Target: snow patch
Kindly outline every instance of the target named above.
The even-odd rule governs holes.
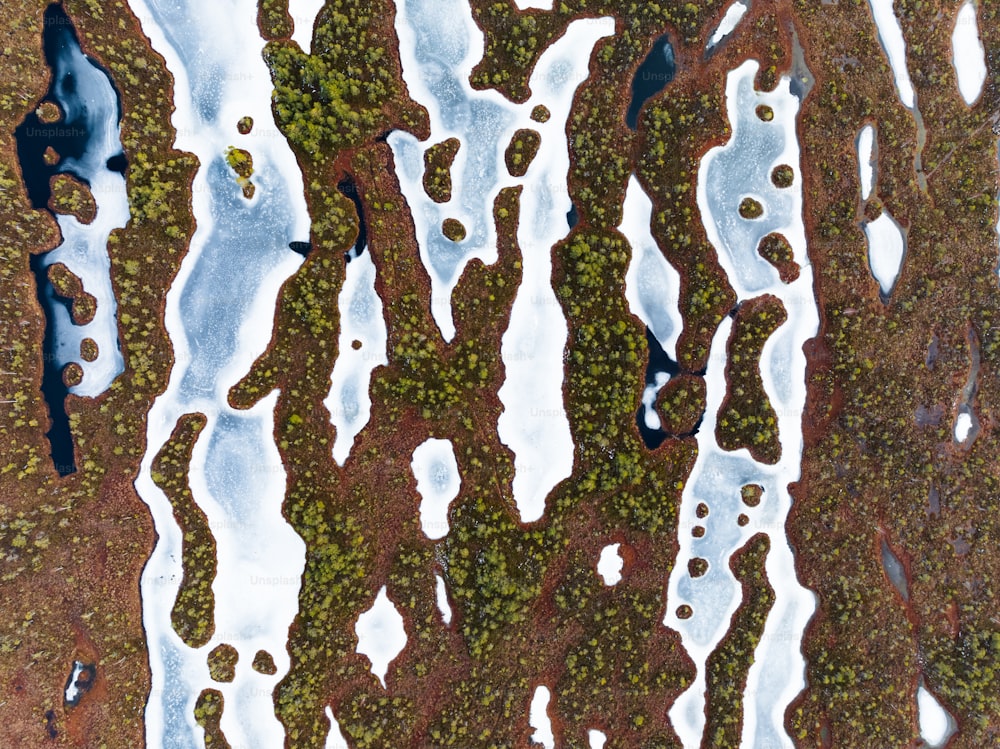
[[[370,385],[372,373],[377,367],[387,365],[387,334],[382,301],[375,288],[376,269],[369,252],[365,251],[348,263],[344,283],[339,296],[340,330],[338,341],[338,356],[331,375],[331,389],[324,402],[336,431],[332,454],[338,465],[343,466],[349,456],[357,436],[369,422],[371,411]]]
[[[882,214],[875,220],[864,224],[864,229],[868,243],[869,264],[873,276],[879,284],[881,295],[885,298],[891,294],[902,268],[906,250],[906,241],[902,230],[887,211],[883,210]]]
[[[958,14],[952,36],[953,55],[952,60],[956,73],[959,90],[966,104],[971,106],[981,95],[987,75],[985,50],[978,29],[976,6],[972,0],[966,0]]]
[[[894,75],[896,87],[900,100],[905,107],[912,110],[915,106],[915,94],[907,68],[906,47],[899,20],[894,12],[893,0],[869,0],[870,5],[880,40]]]
[[[939,747],[943,745],[953,732],[952,719],[935,697],[922,684],[918,687],[917,696],[919,729],[922,738],[932,747]]]
[[[876,166],[874,162],[875,128],[870,124],[864,126],[859,134],[857,142],[860,180],[861,186],[861,196],[863,200],[867,200],[873,192],[876,178]]]
[[[388,597],[385,585],[380,590],[371,608],[359,616],[355,629],[358,639],[356,652],[367,657],[371,664],[371,671],[378,678],[384,689],[386,685],[385,678],[390,664],[405,648],[407,640],[403,619],[393,602]]]
[[[288,0],[288,10],[293,20],[294,30],[291,39],[295,41],[304,52],[311,55],[311,44],[316,17],[325,4],[325,0]]]
[[[324,745],[324,749],[349,749],[349,746],[341,730],[338,722],[334,715],[330,706],[325,707],[325,713],[330,722],[330,730],[328,734]]]
[[[554,749],[555,745],[550,719],[547,711],[550,699],[550,690],[544,686],[537,686],[530,705],[529,718],[529,725],[535,730],[531,738],[533,743],[541,744],[546,749]]]
[[[607,740],[606,736],[602,731],[594,729],[588,730],[588,738],[590,749],[603,749]]]
[[[437,605],[445,625],[450,625],[452,618],[452,610],[448,600],[446,584],[443,578],[439,575],[435,574],[436,581],[435,592]]]
[[[422,498],[419,511],[422,530],[427,537],[433,540],[440,539],[447,535],[449,528],[448,512],[450,504],[458,495],[461,483],[458,467],[452,444],[450,440],[430,438],[414,450],[411,463],[411,469],[417,481],[417,489]]]
[[[620,553],[620,544],[615,544],[606,546],[602,549],[597,566],[597,570],[606,586],[614,586],[623,579],[621,574],[624,566],[624,561]]]
[[[710,50],[714,47],[733,31],[748,10],[748,5],[740,0],[736,1],[727,10],[719,26],[712,35],[706,46],[706,50]]]

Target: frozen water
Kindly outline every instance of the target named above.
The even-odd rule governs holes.
[[[972,429],[972,418],[969,413],[965,412],[959,414],[956,420],[954,428],[954,438],[956,442],[963,443],[968,437]]]
[[[613,586],[621,581],[624,562],[620,554],[620,544],[615,544],[606,546],[602,549],[597,566],[597,570],[605,585],[609,586]]]
[[[273,653],[278,671],[271,676],[240,668],[234,682],[222,687],[226,703],[221,725],[233,746],[282,746],[286,736],[275,715],[271,692],[288,670],[287,635],[298,608],[298,593],[305,561],[305,545],[281,516],[286,474],[273,440],[275,392],[247,411],[235,411],[228,405],[227,394],[265,348],[271,336],[276,299],[280,286],[303,261],[287,244],[308,237],[310,225],[300,173],[293,154],[275,126],[271,110],[271,80],[261,55],[264,43],[256,26],[257,5],[251,0],[200,3],[193,0],[129,0],[155,50],[163,55],[174,80],[176,147],[194,153],[201,164],[193,183],[193,208],[197,225],[188,253],[166,299],[166,325],[176,357],[166,392],[155,401],[147,422],[147,447],[135,487],[152,512],[158,539],[140,582],[153,686],[145,710],[147,745],[183,749],[197,744],[202,733],[193,716],[194,701],[204,687],[218,687],[207,674],[206,652],[224,641],[234,646],[245,663],[260,649]],[[218,571],[214,585],[216,630],[212,640],[202,648],[190,649],[174,634],[170,614],[181,573],[181,536],[167,499],[151,480],[151,463],[182,414],[202,412],[208,420],[195,445],[190,471],[192,497],[205,513],[217,545]],[[245,200],[223,155],[230,144],[249,149],[254,159],[255,197]],[[252,144],[236,128],[243,115],[255,119]]]
[[[875,129],[872,125],[865,125],[861,130],[858,137],[858,155],[861,190],[861,198],[866,201],[871,195],[874,189],[876,176],[876,166],[874,161]]]
[[[971,105],[980,97],[987,74],[985,51],[979,32],[975,5],[973,0],[966,0],[958,14],[952,36],[953,59],[959,90],[966,104]]]
[[[919,730],[922,738],[932,747],[942,747],[954,731],[953,722],[950,716],[932,694],[931,694],[922,683],[918,688],[917,695]]]
[[[602,731],[594,729],[588,730],[588,738],[590,749],[603,749],[607,740],[606,736]]]
[[[447,593],[446,584],[442,576],[435,574],[436,581],[435,590],[437,606],[442,616],[442,619],[445,625],[450,625],[452,618],[452,611],[448,600]]]
[[[380,590],[371,608],[359,616],[355,629],[358,638],[357,653],[364,655],[370,660],[372,673],[378,678],[384,688],[386,684],[385,678],[389,665],[405,648],[407,640],[403,618],[387,595],[385,585]]]
[[[311,44],[316,17],[325,4],[325,0],[288,0],[288,10],[293,20],[294,30],[291,39],[295,41],[304,52],[311,53]]]
[[[387,335],[382,302],[375,289],[376,269],[369,252],[363,252],[347,264],[346,275],[338,300],[340,316],[340,330],[338,342],[338,356],[332,372],[330,393],[324,401],[336,429],[333,456],[338,465],[344,465],[358,435],[370,420],[371,402],[369,390],[372,373],[376,367],[387,365]]]
[[[325,713],[330,722],[331,726],[324,745],[324,749],[349,749],[349,746],[332,711],[331,707],[327,706],[325,709]]]
[[[676,345],[682,331],[683,323],[679,308],[680,275],[666,259],[651,235],[652,203],[634,175],[629,180],[624,203],[622,222],[619,229],[629,242],[632,249],[631,259],[626,275],[626,297],[631,311],[650,329],[669,358],[676,360]]]
[[[869,0],[870,6],[882,46],[887,56],[894,75],[897,91],[901,102],[908,109],[914,109],[916,101],[914,91],[907,67],[905,42],[900,24],[893,7],[893,0]]]
[[[706,50],[710,50],[714,47],[733,31],[748,10],[748,6],[740,0],[738,0],[730,5],[725,14],[718,28],[714,31],[707,44]]]
[[[864,229],[868,243],[869,264],[873,276],[879,284],[882,297],[886,298],[891,294],[902,268],[906,250],[906,241],[902,230],[887,211],[883,210],[882,214],[875,220],[864,224]]]
[[[728,558],[757,532],[767,533],[772,544],[765,568],[776,594],[745,688],[744,746],[789,746],[782,715],[804,684],[804,663],[799,647],[804,629],[815,608],[814,596],[798,583],[784,525],[791,501],[787,485],[799,478],[802,447],[801,417],[805,401],[805,358],[801,347],[818,330],[818,313],[812,293],[812,274],[806,257],[800,182],[780,190],[769,179],[774,165],[787,164],[797,170],[800,156],[795,127],[799,101],[791,94],[790,78],[783,77],[773,92],[758,92],[752,87],[759,64],[750,60],[728,74],[727,109],[733,131],[729,143],[710,150],[702,160],[698,181],[698,204],[709,237],[740,301],[768,292],[782,300],[789,318],[766,342],[760,360],[761,381],[777,416],[782,455],[777,465],[757,464],[745,449],[727,453],[715,443],[717,413],[725,393],[726,345],[733,325],[725,318],[713,340],[706,370],[707,408],[698,436],[698,457],[682,496],[678,558],[668,585],[668,611],[664,623],[677,630],[698,671],[694,684],[675,701],[669,716],[686,749],[700,746],[705,720],[705,662],[724,634],[740,600],[740,588],[729,567]],[[775,269],[755,252],[760,238],[773,231],[785,235],[803,272],[793,284],[782,283]],[[741,198],[753,194],[765,207],[764,217],[746,221],[737,214]],[[742,506],[740,488],[752,482],[765,488],[762,503],[753,509]],[[704,576],[691,578],[686,563],[694,557],[706,559],[710,567]],[[754,112],[761,103],[775,111],[772,122],[762,122]],[[679,604],[690,604],[694,614],[684,621],[675,615]],[[707,518],[697,518],[696,507],[703,502],[712,509]],[[745,528],[736,523],[737,515],[745,512],[751,519]],[[707,531],[697,539],[688,531],[697,524]]]
[[[417,481],[417,489],[421,496],[420,513],[421,526],[425,535],[432,540],[440,539],[447,535],[449,528],[448,512],[450,504],[458,495],[460,489],[461,481],[452,443],[448,440],[431,438],[417,447],[412,456],[411,469]]]
[[[550,699],[550,690],[544,686],[537,686],[530,705],[529,718],[529,724],[535,730],[531,738],[533,743],[540,744],[547,749],[554,749],[555,744],[550,719],[547,712]]]

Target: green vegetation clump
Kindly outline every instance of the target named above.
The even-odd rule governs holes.
[[[237,125],[238,132],[242,135],[247,135],[251,133],[254,123],[253,118],[249,116],[243,116],[238,120]]]
[[[709,565],[706,559],[700,558],[692,558],[688,563],[688,569],[689,575],[693,578],[697,578],[703,576],[708,570]]]
[[[750,484],[741,487],[741,499],[744,504],[749,507],[757,507],[760,503],[764,492],[763,487],[757,484]]]
[[[231,645],[224,643],[215,647],[208,655],[207,659],[210,677],[215,681],[225,683],[232,682],[235,678],[235,671],[239,658],[239,652]]]
[[[446,218],[442,225],[442,233],[450,240],[454,242],[460,242],[466,238],[466,230],[463,224],[455,218]]]
[[[231,746],[227,740],[221,728],[221,722],[224,706],[224,697],[220,691],[213,689],[205,689],[200,693],[195,705],[194,714],[197,724],[204,729],[204,739],[205,749],[231,749]]]
[[[746,219],[753,219],[760,218],[763,214],[764,210],[762,204],[754,198],[748,197],[744,197],[741,202],[738,209],[740,216]]]
[[[97,342],[93,339],[85,336],[80,343],[80,355],[83,360],[87,362],[92,362],[96,361],[99,355],[99,348]]]
[[[63,368],[62,375],[63,383],[69,388],[77,386],[82,382],[84,374],[83,370],[79,364],[75,362],[70,362]]]
[[[715,747],[735,747],[740,745],[743,720],[743,696],[749,671],[754,662],[754,652],[763,634],[767,617],[775,601],[775,594],[765,572],[765,564],[770,545],[768,535],[758,534],[749,540],[746,545],[732,556],[729,566],[742,586],[743,601],[733,615],[726,634],[706,662],[706,723],[701,744],[704,749]]]
[[[541,136],[537,131],[530,129],[519,129],[514,135],[505,152],[505,160],[508,171],[512,176],[521,177],[525,175],[541,144]]]
[[[780,164],[773,169],[771,175],[771,181],[776,187],[783,188],[790,188],[794,183],[795,174],[793,168],[786,164]]]
[[[183,576],[171,614],[173,628],[189,647],[198,648],[208,643],[214,631],[214,594],[212,588],[217,566],[216,547],[206,516],[193,499],[188,481],[188,473],[192,451],[197,437],[207,420],[203,414],[187,414],[179,419],[169,439],[154,459],[152,467],[152,479],[170,501],[174,516],[183,534],[182,557]]]
[[[661,425],[664,431],[674,436],[684,436],[692,434],[705,412],[707,392],[704,378],[694,375],[682,374],[674,377],[661,389],[656,402],[656,407],[661,419]]]
[[[51,194],[49,204],[49,209],[56,213],[75,216],[82,224],[90,224],[96,215],[96,203],[89,187],[69,174],[61,173],[52,177],[50,181]]]
[[[800,269],[794,259],[794,255],[791,247],[784,235],[773,231],[761,239],[757,248],[758,253],[778,270],[780,279],[785,283],[792,283],[799,277]]]
[[[425,170],[423,177],[423,186],[426,193],[431,199],[438,203],[448,202],[451,198],[452,191],[451,168],[455,157],[460,149],[461,143],[457,138],[450,138],[428,148],[424,155]]]
[[[267,675],[273,675],[277,673],[277,668],[271,654],[264,650],[258,650],[255,655],[252,664],[253,670],[259,673]]]
[[[547,107],[540,104],[534,107],[531,113],[531,119],[540,123],[544,123],[548,121],[551,115]]]
[[[252,155],[246,150],[231,146],[227,148],[225,156],[227,163],[237,176],[237,182],[240,186],[245,198],[249,199],[253,197],[256,188],[250,179],[253,173],[253,162]]]
[[[787,314],[780,300],[770,294],[745,301],[738,310],[727,347],[728,355],[726,366],[727,391],[719,410],[715,433],[719,444],[725,450],[747,448],[755,460],[773,465],[780,459],[781,451],[776,414],[764,389],[759,370],[760,355],[764,344],[774,331],[787,320]]]
[[[755,111],[758,118],[765,122],[773,122],[774,114],[773,110],[769,105],[758,105]]]

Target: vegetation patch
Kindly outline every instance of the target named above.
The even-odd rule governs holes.
[[[438,203],[447,203],[451,198],[452,190],[451,167],[462,143],[456,138],[450,138],[428,148],[424,155],[425,168],[423,178],[423,186],[426,193],[431,199]]]
[[[220,691],[213,689],[205,689],[199,695],[194,708],[194,716],[197,724],[204,729],[204,737],[205,749],[232,749],[224,734],[221,727],[221,722],[224,706],[224,697]]]
[[[794,258],[792,248],[783,234],[772,232],[761,239],[757,248],[758,253],[778,270],[780,279],[785,283],[792,283],[799,277],[800,269]]]
[[[505,160],[508,171],[512,176],[523,177],[526,173],[536,155],[541,143],[541,136],[537,131],[530,129],[519,129],[514,135],[505,152]]]
[[[781,451],[776,414],[764,389],[759,368],[761,352],[766,341],[787,318],[787,313],[778,297],[766,295],[746,301],[738,309],[727,347],[726,377],[727,385],[726,395],[719,409],[716,431],[717,442],[724,450],[748,449],[755,460],[773,465],[780,459]]]
[[[96,216],[96,203],[89,187],[69,174],[61,173],[53,176],[50,180],[50,190],[49,209],[58,214],[72,215],[83,224],[90,224]]]
[[[208,654],[207,659],[210,677],[215,681],[225,683],[232,682],[235,678],[235,671],[239,656],[238,651],[231,645],[224,643],[217,646]]]

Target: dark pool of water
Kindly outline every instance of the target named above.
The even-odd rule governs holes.
[[[338,190],[353,202],[357,213],[359,230],[353,249],[345,255],[345,260],[349,262],[360,255],[367,246],[367,225],[359,192],[352,177],[348,174],[338,184]]]
[[[629,128],[633,130],[637,128],[638,116],[643,105],[648,99],[662,91],[674,78],[676,71],[674,51],[667,34],[657,39],[652,49],[636,71],[631,87],[632,93],[631,103],[626,115],[626,122]]]
[[[649,359],[646,370],[644,384],[645,386],[654,385],[658,374],[665,373],[672,377],[676,376],[680,370],[678,363],[669,357],[648,327],[646,327],[646,336],[649,354]],[[650,449],[655,449],[661,445],[668,435],[663,429],[651,429],[646,426],[644,418],[645,406],[641,404],[636,415],[636,422],[645,445]]]
[[[579,221],[579,216],[577,208],[575,203],[571,204],[571,209],[567,213],[567,223],[570,230],[576,227]]]

